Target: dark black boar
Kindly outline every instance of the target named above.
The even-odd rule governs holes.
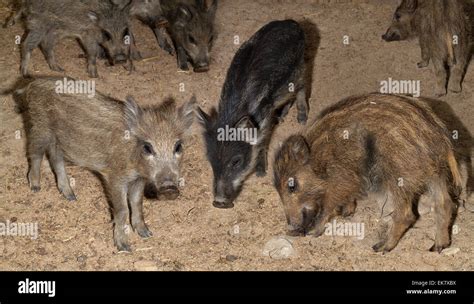
[[[392,226],[385,237],[372,248],[376,251],[388,252],[395,248],[405,231],[416,222],[416,217],[413,211],[413,206],[421,194],[426,193],[434,203],[436,219],[436,236],[432,251],[440,251],[450,245],[450,227],[456,207],[451,198],[450,193],[459,192],[463,182],[454,153],[448,130],[443,123],[426,104],[416,99],[393,95],[372,94],[346,98],[323,112],[317,120],[301,135],[294,135],[288,138],[276,154],[274,165],[274,184],[281,198],[290,229],[290,234],[313,234],[319,237],[325,230],[325,225],[334,217],[340,215],[346,216],[354,212],[357,200],[372,192],[391,208]]]
[[[263,27],[241,46],[237,52],[228,71],[219,102],[218,111],[213,108],[209,116],[199,108],[198,115],[205,130],[204,134],[207,150],[207,156],[214,172],[214,206],[221,208],[233,208],[233,202],[240,192],[244,181],[255,169],[258,176],[265,176],[267,165],[267,151],[273,128],[278,121],[278,116],[284,115],[296,99],[299,123],[306,123],[308,108],[306,97],[304,78],[304,57],[305,43],[304,33],[299,24],[292,20],[271,22]]]

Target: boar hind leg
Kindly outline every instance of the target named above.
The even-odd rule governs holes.
[[[51,70],[59,72],[63,72],[65,70],[56,62],[56,58],[54,53],[53,50],[56,40],[55,36],[52,34],[45,36],[40,45],[41,50],[43,53],[46,59]]]
[[[29,161],[28,180],[30,188],[33,192],[37,192],[41,190],[40,183],[40,174],[41,164],[45,151],[45,147],[40,143],[34,142],[30,142],[28,146],[28,157]]]
[[[458,62],[458,63],[452,66],[451,69],[451,73],[449,81],[448,86],[449,91],[455,93],[460,93],[462,89],[461,85],[463,77],[464,71],[464,65]]]
[[[131,214],[131,223],[134,230],[138,233],[140,237],[144,238],[148,238],[152,236],[152,232],[148,228],[145,223],[143,213],[143,195],[145,184],[144,180],[138,180],[129,186],[128,199],[130,204]]]
[[[44,36],[44,33],[40,32],[36,32],[30,31],[32,32],[29,32],[22,45],[21,56],[21,63],[20,70],[23,77],[27,77],[29,76],[28,71],[28,65],[31,58],[31,52],[37,47],[38,47]]]
[[[304,87],[297,93],[296,98],[296,105],[298,114],[297,115],[297,119],[299,123],[305,125],[308,117],[308,104],[306,98],[306,92]]]
[[[436,227],[435,244],[431,247],[430,251],[434,251],[441,252],[442,250],[450,245],[450,227],[452,223],[453,215],[455,210],[455,206],[449,195],[447,186],[444,180],[439,179],[432,182],[430,186],[430,192],[431,198],[434,202],[435,217]]]
[[[417,67],[420,68],[424,68],[428,66],[429,64],[430,59],[430,55],[428,47],[421,45],[421,61],[417,63]]]
[[[267,149],[265,146],[265,148],[259,151],[256,162],[256,174],[258,177],[262,177],[266,175],[267,167],[268,166],[267,159]]]
[[[181,47],[178,46],[177,49],[177,56],[178,66],[181,70],[186,71],[190,70],[189,69],[187,61],[187,56],[185,50]]]
[[[112,206],[114,225],[114,242],[119,252],[131,252],[130,246],[128,242],[128,235],[130,231],[130,227],[127,225],[127,221],[129,212],[127,202],[127,188],[122,181],[116,181],[112,180],[107,182],[107,190],[110,201]]]
[[[395,200],[392,205],[396,207],[395,208],[392,214],[392,224],[387,234],[386,239],[380,242],[373,246],[374,251],[379,252],[388,252],[395,248],[399,241],[403,235],[416,221],[416,217],[412,210],[412,199],[402,199],[400,196],[392,198]]]
[[[443,60],[437,59],[433,59],[434,70],[435,74],[436,82],[436,86],[435,93],[437,97],[446,95],[446,88],[447,74],[445,64]]]
[[[68,180],[67,174],[65,170],[65,166],[62,151],[57,148],[53,143],[48,149],[48,154],[50,162],[56,176],[59,191],[61,192],[68,201],[75,201],[76,197],[69,183],[69,178]]]

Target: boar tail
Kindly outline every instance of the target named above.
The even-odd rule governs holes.
[[[446,34],[446,35],[447,57],[447,62],[450,67],[456,64],[456,59],[454,51],[453,38],[453,37],[448,31]]]
[[[453,183],[455,187],[457,192],[461,190],[462,188],[462,178],[460,173],[458,164],[455,158],[453,150],[449,150],[447,157],[448,165],[452,175],[453,181]]]

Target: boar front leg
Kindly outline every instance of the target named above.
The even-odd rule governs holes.
[[[306,98],[306,91],[304,87],[303,88],[299,90],[296,96],[296,105],[298,114],[297,115],[297,119],[300,124],[306,124],[306,122],[308,118],[308,104]]]
[[[153,235],[146,225],[144,220],[143,209],[143,196],[145,184],[145,180],[139,179],[129,185],[128,198],[130,204],[131,212],[131,222],[132,226],[139,236],[143,238],[148,238]]]
[[[436,86],[435,93],[438,97],[446,95],[446,86],[447,74],[444,61],[440,59],[433,59],[434,70],[435,74],[436,82]]]
[[[40,178],[41,164],[45,150],[44,146],[38,143],[33,139],[31,139],[28,148],[29,169],[28,172],[28,180],[30,188],[33,192],[39,192],[41,188],[40,185]]]
[[[181,70],[186,71],[188,71],[189,70],[188,65],[188,60],[187,55],[183,47],[178,46],[177,49],[177,56],[178,66]]]
[[[128,241],[129,227],[127,224],[128,215],[129,213],[127,202],[127,192],[128,194],[127,184],[120,180],[111,180],[107,182],[107,190],[110,201],[112,206],[114,225],[114,242],[119,252],[132,252]]]
[[[171,46],[166,38],[166,30],[164,27],[160,26],[153,28],[153,31],[160,47],[171,55],[173,55],[174,51],[173,47]]]
[[[420,68],[424,68],[428,66],[430,61],[430,55],[429,48],[423,44],[420,43],[421,51],[421,57],[422,61],[417,63],[417,67]]]
[[[22,46],[21,55],[21,65],[20,70],[23,77],[27,77],[29,76],[28,71],[28,65],[31,58],[31,52],[39,45],[42,40],[44,36],[44,32],[38,32],[32,31],[27,34],[27,36],[23,42]]]
[[[141,60],[142,58],[142,57],[136,45],[135,39],[133,34],[130,30],[130,42],[129,40],[130,55],[129,59],[130,61],[135,60]]]
[[[390,251],[395,248],[401,238],[408,228],[412,226],[416,222],[416,217],[412,210],[412,198],[406,198],[404,199],[400,198],[404,195],[399,194],[395,197],[389,194],[389,197],[393,197],[395,209],[392,214],[392,219],[393,223],[385,238],[381,241],[373,246],[373,250],[376,252],[381,252],[385,253]]]
[[[98,78],[98,74],[97,69],[96,62],[100,52],[100,47],[96,40],[89,37],[87,35],[83,42],[83,45],[86,51],[87,59],[87,68],[89,77],[94,78]]]
[[[451,72],[450,78],[448,84],[449,91],[455,93],[459,93],[463,90],[461,85],[463,77],[464,71],[464,66],[465,65],[460,62],[457,63],[450,68]]]
[[[49,33],[43,40],[40,45],[41,50],[43,53],[46,59],[51,70],[59,72],[64,72],[64,69],[56,62],[56,58],[53,50],[56,41],[56,37],[54,33]]]

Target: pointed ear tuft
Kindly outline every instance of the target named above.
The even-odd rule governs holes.
[[[126,123],[129,129],[132,131],[137,127],[139,119],[142,114],[142,110],[141,109],[136,102],[133,97],[129,96],[126,97],[126,98],[124,111]]]
[[[305,139],[302,135],[293,135],[287,140],[285,144],[290,148],[290,151],[291,157],[295,159],[298,163],[303,165],[308,163],[310,156],[310,148]]]
[[[196,107],[197,103],[196,98],[193,94],[192,98],[181,107],[179,108],[178,112],[179,117],[178,119],[182,122],[184,127],[184,131],[188,131],[192,125],[194,118],[196,114]]]

